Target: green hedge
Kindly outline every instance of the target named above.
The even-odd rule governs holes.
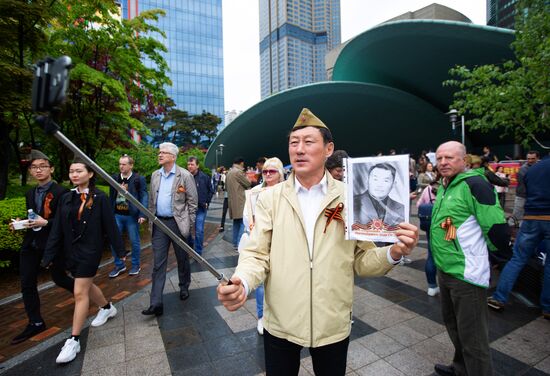
[[[19,251],[23,238],[24,231],[10,231],[8,225],[11,221],[12,218],[26,218],[26,205],[24,197],[20,197],[16,198],[6,199],[0,201],[0,268],[7,267],[11,264],[10,260],[6,260],[9,254],[12,254]]]

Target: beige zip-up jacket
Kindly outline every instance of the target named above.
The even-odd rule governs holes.
[[[293,173],[287,180],[261,193],[256,204],[255,223],[248,242],[241,252],[235,274],[245,281],[252,290],[265,280],[265,297],[263,325],[270,334],[305,347],[317,347],[341,341],[350,335],[353,295],[354,273],[360,276],[381,276],[388,272],[394,265],[390,263],[387,256],[389,247],[378,248],[371,242],[345,240],[344,223],[334,220],[323,234],[327,219],[324,215],[325,208],[334,208],[339,203],[344,203],[344,184],[333,179],[327,171],[327,194],[318,212],[314,233],[314,248],[310,259],[304,221],[296,194]]]

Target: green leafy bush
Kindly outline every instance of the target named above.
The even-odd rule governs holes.
[[[6,267],[10,265],[10,260],[6,260],[8,254],[19,251],[22,243],[24,231],[10,231],[8,225],[11,221],[12,218],[26,218],[26,205],[24,197],[19,197],[17,198],[5,199],[0,201],[0,268]]]

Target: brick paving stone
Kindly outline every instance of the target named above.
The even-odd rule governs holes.
[[[141,251],[141,271],[139,275],[129,277],[127,273],[113,279],[109,278],[108,274],[112,269],[112,264],[108,263],[99,269],[94,281],[96,285],[100,286],[107,300],[119,300],[141,290],[151,282],[153,255],[150,246]],[[0,333],[0,360],[5,361],[29,349],[50,336],[48,335],[36,341],[25,341],[16,345],[11,345],[11,339],[22,331],[28,322],[22,301],[0,305],[0,325],[3,329]],[[61,288],[55,286],[40,292],[41,306],[41,312],[48,328],[58,328],[57,332],[71,328],[74,305],[74,300],[70,293]],[[218,233],[218,224],[206,222],[205,227],[205,240],[206,245],[215,238]],[[176,267],[176,260],[173,251],[169,251],[168,272]],[[89,316],[95,315],[98,307],[90,307]],[[128,265],[129,267],[130,260],[126,260]],[[142,245],[146,244],[142,240]]]
[[[70,298],[56,305],[57,308],[62,308],[68,305],[70,305],[74,304],[74,298]]]
[[[47,338],[60,331],[61,329],[58,327],[54,327],[56,326],[52,327],[51,327],[40,333],[30,338],[30,341],[39,342]]]
[[[114,295],[110,298],[113,300],[120,300],[127,296],[131,294],[131,292],[129,291],[122,291],[117,294]]]

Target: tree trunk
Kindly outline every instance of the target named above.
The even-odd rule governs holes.
[[[9,126],[5,123],[3,115],[0,112],[0,201],[6,197],[8,182],[8,173],[10,152],[9,137]]]

